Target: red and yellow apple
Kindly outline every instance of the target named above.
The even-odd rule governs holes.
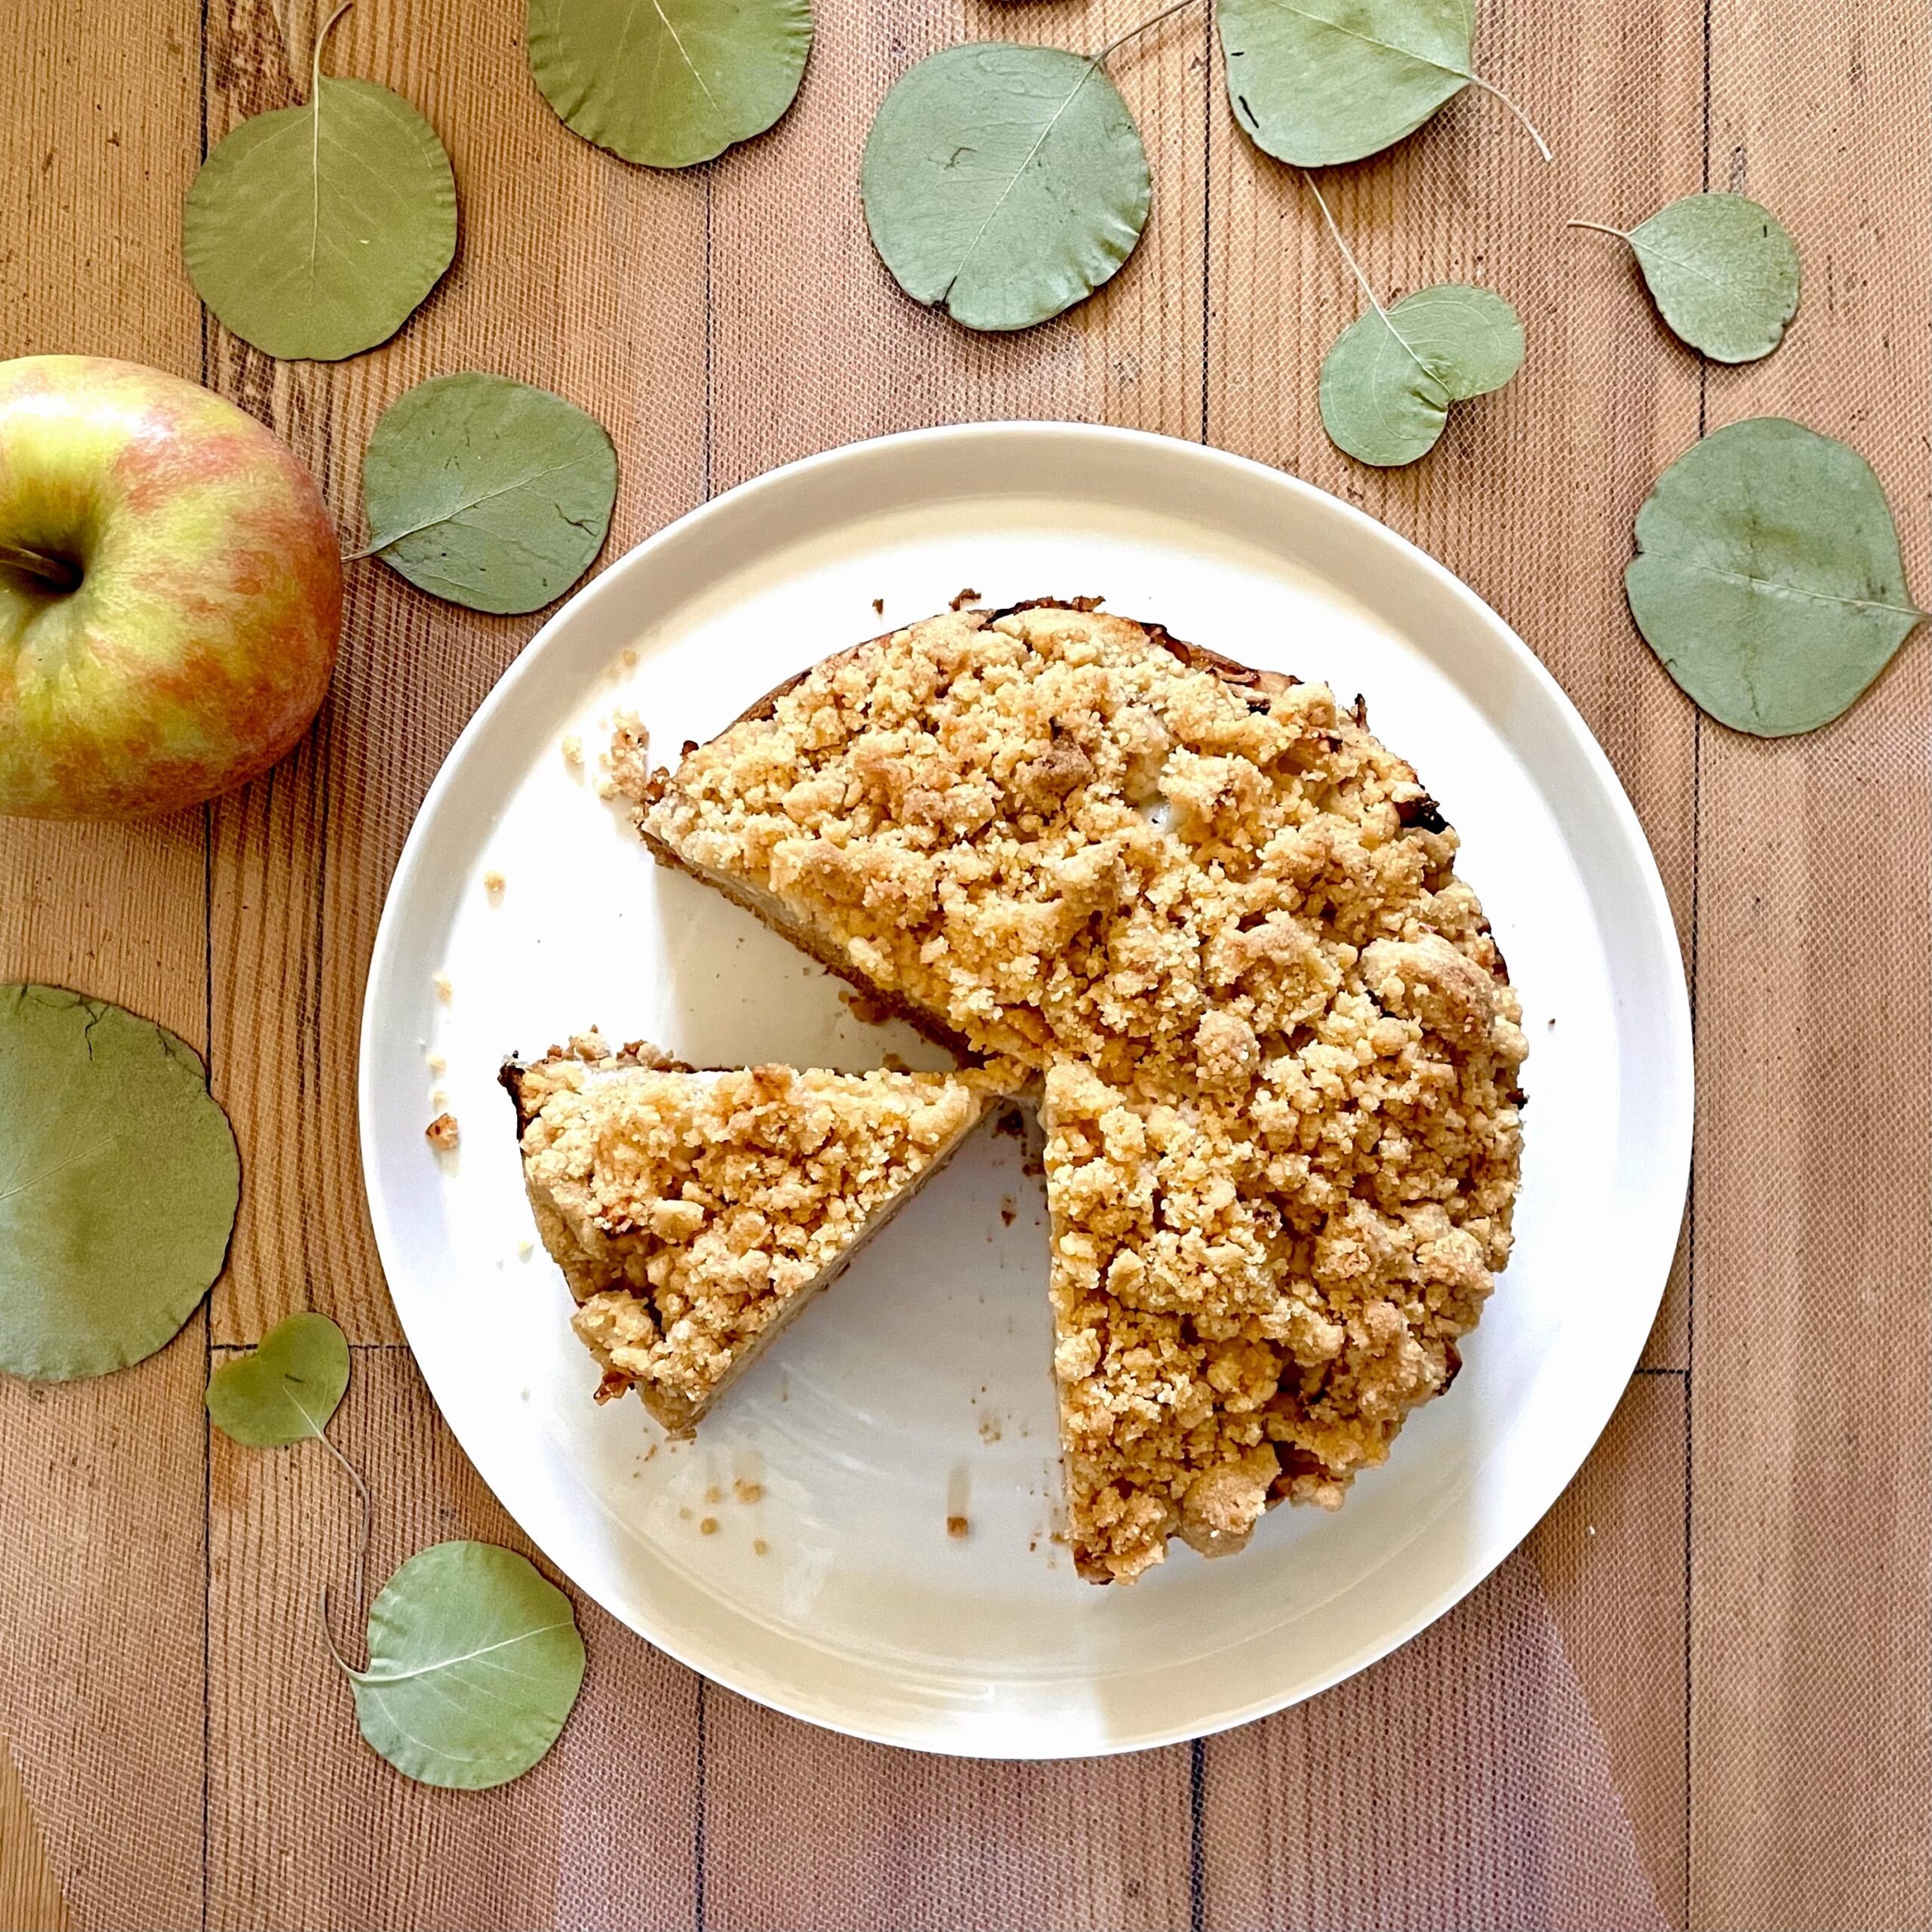
[[[198,802],[254,777],[289,751],[305,732],[325,696],[340,632],[343,584],[338,544],[315,483],[289,449],[252,417],[208,390],[152,368],[110,360],[48,355],[0,363],[0,814],[57,818],[134,817]]]

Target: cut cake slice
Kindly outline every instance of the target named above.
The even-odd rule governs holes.
[[[1010,1084],[997,1074],[880,1072],[851,1075],[774,1066],[703,1071],[683,1066],[641,1043],[614,1054],[593,1034],[534,1063],[506,1063],[503,1078],[515,1103],[526,1185],[540,1234],[579,1303],[573,1326],[604,1371],[600,1401],[634,1387],[653,1416],[672,1433],[688,1432],[720,1395],[934,1173]]]

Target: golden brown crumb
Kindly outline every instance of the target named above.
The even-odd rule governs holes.
[[[574,770],[580,770],[583,763],[583,746],[580,735],[576,733],[565,734],[561,742],[561,755],[566,764]]]
[[[722,1500],[723,1491],[715,1484],[706,1487],[704,1500],[706,1503],[715,1505]]]
[[[965,606],[977,601],[980,594],[976,589],[965,586],[958,592],[950,601],[950,609],[956,614]]]
[[[635,1386],[666,1428],[688,1428],[727,1381],[840,1263],[860,1235],[897,1207],[1017,1077],[1017,1072],[851,1075],[772,1066],[700,1074],[637,1061],[662,1056],[643,1044],[610,1057],[594,1035],[520,1072],[517,1081],[528,1122],[521,1138],[526,1180],[540,1231],[580,1303],[574,1325],[607,1374]]]
[[[447,1060],[442,1054],[432,1053],[427,1056],[426,1063],[432,1075],[439,1076],[447,1070]]]
[[[742,1503],[753,1504],[761,1500],[764,1492],[761,1484],[742,1478],[734,1479],[733,1487],[737,1500]]]
[[[444,1003],[449,1003],[453,997],[453,983],[451,977],[446,971],[439,971],[432,976],[432,986],[438,999]]]
[[[764,1538],[754,1538],[751,1546],[753,1555],[761,1557],[768,1552],[769,1545]]]
[[[1159,1559],[1172,1533],[1213,1552],[1239,1547],[1263,1507],[1280,1497],[1333,1506],[1357,1470],[1381,1460],[1407,1411],[1447,1386],[1464,1334],[1506,1258],[1520,1150],[1520,1011],[1476,897],[1453,871],[1458,842],[1415,774],[1324,688],[1220,663],[1124,620],[1065,607],[940,617],[831,659],[664,777],[622,761],[614,768],[654,851],[742,894],[816,954],[981,1054],[1004,1053],[1044,1075],[1057,1355],[1075,1560],[1085,1575],[1128,1580]]]
[[[839,997],[856,1020],[864,1024],[881,1025],[891,1017],[888,1010],[874,998],[855,989],[841,990]]]
[[[953,1514],[946,1518],[946,1533],[949,1537],[955,1540],[963,1540],[970,1535],[970,1520],[964,1515]]]
[[[638,662],[639,654],[635,647],[626,647],[620,654],[622,663],[626,668],[634,668]]]
[[[500,900],[506,888],[505,877],[500,871],[492,869],[485,872],[482,881],[486,894],[494,901]]]
[[[884,607],[884,599],[881,597],[875,597],[872,601],[872,607],[875,616],[882,616]]]
[[[426,1131],[426,1139],[440,1152],[453,1151],[459,1143],[459,1124],[454,1114],[442,1111],[430,1124]]]
[[[699,1521],[698,1527],[700,1534],[706,1536],[715,1535],[718,1528],[717,1518],[707,1515]]]

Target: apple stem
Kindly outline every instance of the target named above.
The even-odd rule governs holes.
[[[47,555],[25,547],[0,541],[0,568],[12,569],[32,577],[60,592],[71,592],[79,586],[83,574],[79,567],[67,559]]]

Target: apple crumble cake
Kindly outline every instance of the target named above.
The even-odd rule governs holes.
[[[1084,604],[945,614],[832,657],[789,682],[666,774],[620,731],[611,769],[652,851],[734,897],[888,1008],[967,1054],[1010,1057],[1043,1080],[1056,1350],[1072,1537],[1081,1572],[1101,1582],[1138,1576],[1177,1534],[1211,1555],[1240,1547],[1264,1507],[1284,1498],[1334,1507],[1356,1471],[1382,1460],[1406,1413],[1446,1386],[1509,1244],[1520,1152],[1520,1012],[1477,898],[1454,871],[1458,841],[1414,772],[1324,687],[1247,668]]]
[[[939,1167],[1005,1087],[997,1075],[874,1072],[856,1075],[773,1066],[700,1072],[682,1066],[641,1043],[614,1054],[589,1035],[534,1063],[506,1063],[502,1077],[516,1105],[526,1185],[540,1234],[579,1303],[573,1325],[605,1372],[600,1401],[635,1387],[651,1414],[669,1431],[683,1433]]]

